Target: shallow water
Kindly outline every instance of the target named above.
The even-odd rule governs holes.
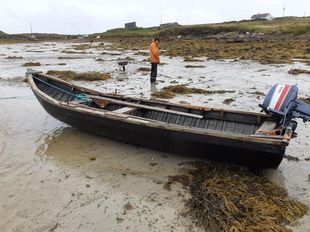
[[[134,55],[134,51],[124,51],[119,55],[101,54],[104,49],[95,49],[85,50],[90,54],[66,54],[60,52],[68,48],[72,50],[72,43],[40,43],[34,44],[0,45],[0,183],[0,231],[41,231],[53,229],[61,231],[119,231],[123,230],[136,231],[185,231],[189,229],[198,230],[189,220],[180,216],[187,193],[178,185],[172,185],[172,191],[163,190],[167,175],[182,174],[180,163],[193,160],[190,158],[164,153],[113,141],[81,132],[66,125],[49,116],[39,104],[26,83],[22,83],[26,69],[22,64],[29,62],[39,62],[43,65],[35,68],[41,71],[55,70],[98,71],[111,72],[113,78],[104,82],[76,82],[82,85],[105,92],[118,92],[125,95],[149,98],[152,91],[159,90],[173,81],[192,87],[229,90],[237,90],[233,93],[208,95],[191,95],[177,96],[170,101],[177,102],[188,102],[195,105],[205,105],[220,108],[227,108],[250,111],[259,111],[258,104],[262,102],[263,98],[252,93],[256,91],[267,92],[274,83],[298,84],[301,96],[309,96],[310,80],[308,75],[291,76],[286,72],[292,68],[308,69],[304,64],[296,62],[290,65],[263,65],[249,61],[235,61],[230,60],[197,62],[207,67],[189,69],[184,67],[189,62],[183,62],[183,58],[162,57],[163,66],[159,66],[159,77],[156,85],[150,86],[148,73],[137,72],[137,68],[150,66],[143,60],[148,57]],[[310,205],[310,166],[306,158],[310,158],[309,145],[310,125],[300,122],[297,130],[299,137],[291,141],[286,154],[300,158],[298,162],[284,159],[278,170],[266,170],[266,174],[274,181],[286,187],[290,196]],[[129,64],[125,73],[119,71],[116,59],[128,57],[135,58]],[[299,224],[294,227],[294,231],[309,231],[310,219],[308,215]],[[236,100],[231,104],[225,106],[222,102],[229,97]],[[5,59],[9,56],[22,56],[24,59]],[[80,59],[58,59],[59,56],[75,57]],[[129,202],[133,209],[124,206]],[[104,61],[94,61],[101,57]],[[66,62],[65,66],[57,65]]]

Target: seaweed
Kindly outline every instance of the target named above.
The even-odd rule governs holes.
[[[185,68],[205,68],[205,66],[203,65],[186,65]]]
[[[111,77],[110,73],[92,72],[77,73],[73,71],[68,70],[62,71],[53,70],[49,70],[46,74],[56,76],[64,80],[80,80],[89,81],[106,80],[111,78]]]
[[[169,91],[174,93],[177,94],[190,94],[194,93],[201,94],[208,92],[207,91],[203,89],[195,88],[186,87],[185,85],[172,85],[170,86],[164,87],[163,90]]]
[[[282,187],[270,181],[261,173],[255,173],[245,168],[233,166],[227,166],[215,163],[199,162],[193,162],[192,165],[196,168],[188,173],[191,175],[189,187],[190,197],[186,203],[188,210],[187,214],[201,227],[208,231],[292,231],[284,226],[294,222],[305,215],[308,211],[308,206],[289,197],[286,190]]]
[[[171,85],[166,87],[165,87],[161,90],[154,93],[151,95],[153,96],[161,98],[168,98],[166,99],[172,98],[176,95],[174,94],[205,94],[209,95],[214,94],[218,94],[233,93],[236,91],[234,90],[208,90],[197,88],[187,87],[184,85]]]
[[[23,57],[15,56],[10,56],[6,57],[6,59],[23,59]]]
[[[288,73],[293,75],[306,74],[310,74],[310,71],[306,70],[298,69],[290,69],[288,72]]]
[[[204,60],[199,59],[192,57],[185,57],[183,61],[186,62],[204,62]]]
[[[170,99],[174,97],[175,95],[176,94],[170,91],[162,90],[161,91],[157,91],[153,93],[152,94],[153,97],[163,98],[166,99]]]
[[[306,103],[310,104],[310,97],[301,97],[298,99]]]
[[[150,68],[146,67],[141,67],[137,69],[137,71],[144,72],[149,72],[152,70]]]
[[[41,66],[41,63],[39,62],[26,62],[28,63],[24,63],[22,66],[28,67],[31,66]]]
[[[232,98],[228,98],[224,100],[223,103],[224,104],[228,105],[235,101],[236,100]]]

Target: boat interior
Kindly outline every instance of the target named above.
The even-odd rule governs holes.
[[[105,94],[93,91],[89,91],[77,86],[70,85],[52,78],[43,74],[32,75],[34,82],[40,91],[41,91],[58,101],[76,104],[80,104],[87,107],[90,107],[95,110],[108,111],[121,114],[125,114],[138,117],[145,120],[161,122],[194,128],[220,131],[230,133],[246,135],[259,135],[258,131],[262,129],[269,130],[275,129],[277,125],[276,121],[268,116],[243,112],[194,107],[185,105],[181,105],[164,102],[139,99],[127,98],[117,95]]]

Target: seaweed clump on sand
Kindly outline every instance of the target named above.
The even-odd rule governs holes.
[[[191,181],[189,185],[189,189],[191,196],[187,202],[189,209],[188,214],[193,218],[197,225],[202,227],[207,231],[228,231],[232,232],[243,231],[292,231],[284,226],[294,222],[306,214],[309,208],[306,205],[290,198],[285,189],[273,183],[261,174],[256,174],[246,169],[232,166],[223,166],[218,164],[198,162],[193,164],[196,169],[190,171],[191,177]]]
[[[151,94],[153,95],[151,96],[155,97],[167,99],[170,99],[174,97],[175,95],[176,94],[170,91],[162,90],[158,91],[157,91]]]
[[[207,93],[207,90],[202,89],[198,88],[195,88],[187,87],[184,85],[172,85],[170,86],[164,87],[163,90],[170,91],[177,94],[190,94],[194,93],[201,94]]]
[[[298,99],[308,104],[310,104],[310,97],[301,97]]]
[[[41,66],[41,63],[39,62],[26,62],[28,63],[24,63],[22,66],[26,67],[35,66]]]
[[[306,74],[310,74],[310,71],[306,70],[298,69],[292,69],[288,71],[288,73],[293,75]]]
[[[151,71],[151,69],[147,67],[141,67],[137,69],[137,71],[142,72],[147,72]]]
[[[10,56],[6,57],[6,59],[23,59],[23,57],[17,56]]]
[[[161,98],[172,98],[176,95],[174,94],[208,94],[208,95],[212,94],[216,94],[233,93],[236,91],[232,90],[208,90],[197,88],[186,87],[185,85],[171,85],[166,87],[165,87],[161,90],[154,93],[151,95],[153,96]]]
[[[235,99],[232,98],[228,98],[224,100],[223,103],[224,104],[228,105],[232,103],[233,102],[235,102]]]
[[[183,61],[186,62],[204,62],[204,60],[195,58],[193,57],[185,57]]]
[[[203,65],[186,65],[185,68],[205,68],[205,66]]]
[[[174,94],[190,94],[195,93],[202,94],[207,92],[207,91],[203,89],[186,87],[185,85],[172,85],[170,86],[164,87],[163,89],[152,94],[152,96],[156,97],[170,99],[168,98],[172,98],[176,95]]]
[[[67,70],[63,71],[51,70],[50,70],[46,73],[49,75],[56,76],[64,80],[78,80],[89,81],[106,80],[110,78],[112,78],[111,77],[110,73],[92,72],[77,73],[73,71]]]

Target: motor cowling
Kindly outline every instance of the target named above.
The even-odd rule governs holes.
[[[297,118],[301,118],[305,122],[310,120],[310,105],[298,100],[298,87],[295,85],[275,84],[271,89],[266,96],[263,103],[259,105],[265,112],[279,118],[280,119],[279,124],[282,124],[282,126],[288,125],[292,122],[297,123],[291,120]]]

